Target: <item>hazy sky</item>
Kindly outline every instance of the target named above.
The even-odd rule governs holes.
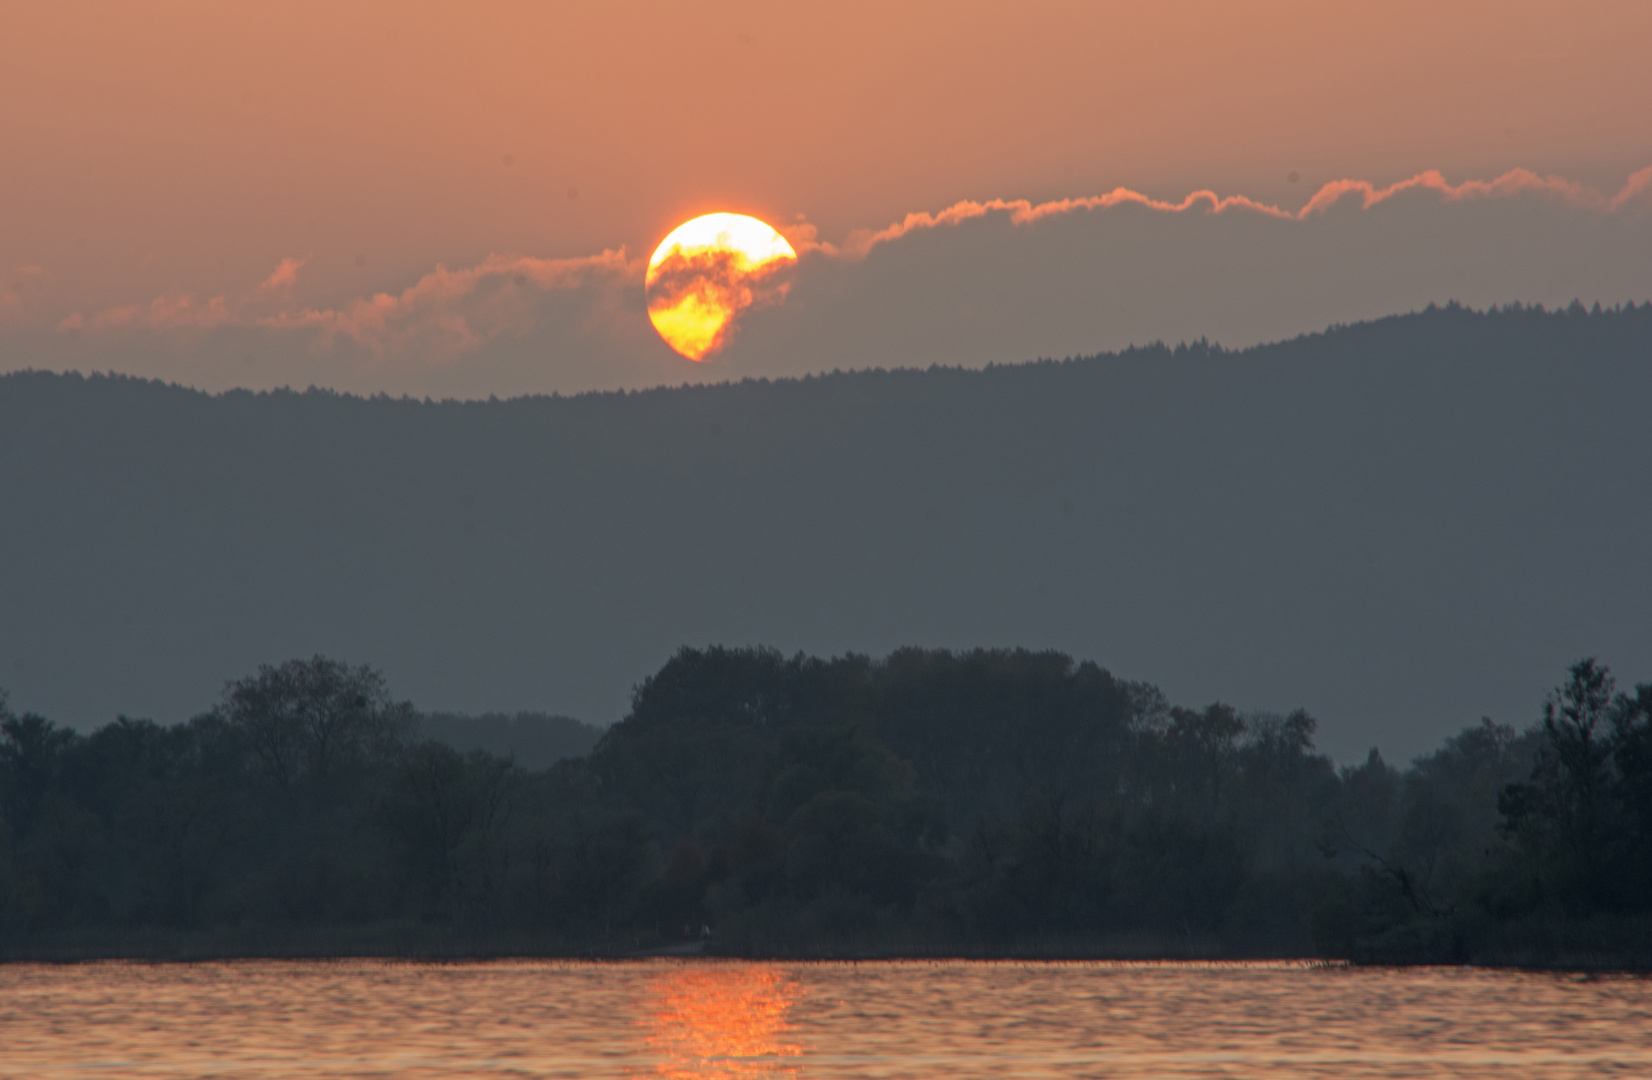
[[[58,3],[11,4],[0,46],[0,367],[113,368],[213,387],[318,383],[360,390],[466,395],[585,389],[878,364],[1006,361],[1204,335],[1239,345],[1439,301],[1614,301],[1652,298],[1651,5],[1639,0],[1573,2],[985,4],[531,3]],[[641,293],[641,262],[673,225],[711,209],[751,213],[787,231],[804,255],[787,302],[749,317],[729,350],[698,368],[669,351],[648,326]],[[1174,205],[1201,189],[1299,213],[1326,186],[1349,178],[1383,188],[1432,171],[1444,178],[1369,207],[1360,189],[1295,221],[1199,199],[1180,213],[1127,202],[1016,222],[1012,209],[867,245],[864,233],[965,202],[1081,200],[1125,188]]]

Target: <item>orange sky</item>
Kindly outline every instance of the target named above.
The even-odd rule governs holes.
[[[28,266],[61,312],[147,302],[170,290],[209,296],[255,290],[285,258],[301,259],[305,302],[336,304],[380,290],[401,291],[437,265],[474,266],[495,253],[571,259],[622,248],[644,256],[672,226],[699,212],[728,208],[784,225],[806,217],[826,240],[967,200],[1090,196],[1124,185],[1164,199],[1204,187],[1297,206],[1321,184],[1348,176],[1385,184],[1434,168],[1457,180],[1491,178],[1517,167],[1562,174],[1609,192],[1652,160],[1652,5],[1643,0],[1395,2],[915,3],[432,3],[422,0],[272,3],[62,1],[9,5],[0,48],[0,272]]]
[[[513,250],[577,256],[621,244],[640,251],[693,211],[731,206],[789,220],[802,213],[832,233],[969,198],[1062,196],[1126,184],[1166,196],[1209,185],[1274,197],[1292,170],[1308,184],[1350,175],[1385,181],[1428,168],[1477,177],[1520,165],[1611,185],[1645,161],[1652,139],[1652,5],[1639,0],[1592,3],[1451,2],[1355,4],[1272,2],[1021,4],[540,3],[296,2],[276,4],[61,2],[11,5],[0,41],[0,249],[9,261],[208,288],[223,274],[262,275],[283,256],[313,251],[311,270],[349,288],[376,274]]]

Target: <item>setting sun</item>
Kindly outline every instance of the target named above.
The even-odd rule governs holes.
[[[650,319],[662,338],[681,355],[698,362],[722,348],[731,336],[738,316],[751,306],[783,299],[788,286],[778,275],[797,261],[795,250],[776,230],[756,218],[732,213],[714,213],[695,218],[672,231],[654,252],[647,271],[646,286]]]

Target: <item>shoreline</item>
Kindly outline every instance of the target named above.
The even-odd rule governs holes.
[[[1052,942],[994,946],[847,943],[834,947],[757,950],[735,942],[701,941],[655,945],[627,942],[604,947],[549,940],[525,941],[519,936],[461,936],[413,941],[386,938],[347,943],[294,937],[232,942],[188,935],[169,939],[64,941],[0,948],[0,967],[112,963],[169,964],[260,962],[316,963],[370,961],[437,964],[542,961],[625,963],[670,960],[682,962],[826,963],[935,962],[959,963],[1244,965],[1277,964],[1319,968],[1404,969],[1429,967],[1586,974],[1652,975],[1652,953],[1572,948],[1501,947],[1457,957],[1419,955],[1411,957],[1337,956],[1295,951],[1154,949]]]

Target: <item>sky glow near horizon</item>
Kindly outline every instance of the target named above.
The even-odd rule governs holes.
[[[80,368],[156,376],[212,389],[300,384],[456,396],[624,388],[868,366],[1012,361],[1203,337],[1241,346],[1452,300],[1483,306],[1514,301],[1624,303],[1652,299],[1652,265],[1637,256],[1652,235],[1651,165],[1609,191],[1524,170],[1454,184],[1433,170],[1384,185],[1348,179],[1325,184],[1295,208],[1203,189],[1170,201],[1122,187],[1098,196],[1057,199],[965,201],[830,240],[806,222],[781,228],[801,263],[799,311],[787,312],[786,284],[756,302],[769,305],[758,344],[720,348],[754,300],[749,294],[696,340],[706,364],[692,365],[649,333],[643,294],[650,261],[618,248],[568,259],[494,253],[470,267],[438,266],[397,290],[319,302],[304,293],[306,256],[287,256],[239,292],[206,296],[181,290],[92,311],[53,309],[47,267],[18,267],[0,295],[0,341],[12,338],[15,367]],[[1102,291],[1122,303],[1098,312],[1076,295],[1066,313],[1050,312],[1028,289],[1061,296],[1088,283],[1119,284],[1144,272],[1168,286],[1156,296]],[[1364,281],[1341,296],[1309,297],[1310,278],[1346,277],[1352,267]],[[997,324],[988,341],[957,334],[977,313]],[[890,277],[923,285],[929,302],[904,303]],[[902,353],[928,332],[939,347]],[[1391,269],[1372,258],[1372,249],[1388,248]],[[831,332],[858,323],[858,336]],[[1107,216],[1129,216],[1116,230]]]
[[[1629,0],[1396,3],[1354,14],[1299,0],[1155,5],[1044,3],[1007,25],[990,5],[842,5],[832,15],[746,3],[609,5],[589,12],[504,0],[480,7],[367,0],[344,11],[301,0],[279,13],[170,0],[136,10],[96,0],[22,11],[0,49],[0,193],[0,368],[113,370],[213,389],[291,385],[463,397],[626,388],[860,367],[1007,362],[1204,337],[1237,347],[1440,303],[1616,303],[1652,300],[1652,112],[1624,105],[1652,99],[1652,73],[1634,43],[1652,39],[1652,8]],[[675,226],[713,210],[748,214],[777,226],[799,258],[781,286],[754,294],[678,356],[652,331],[646,257]],[[733,109],[683,109],[683,53],[723,59],[755,88]]]

